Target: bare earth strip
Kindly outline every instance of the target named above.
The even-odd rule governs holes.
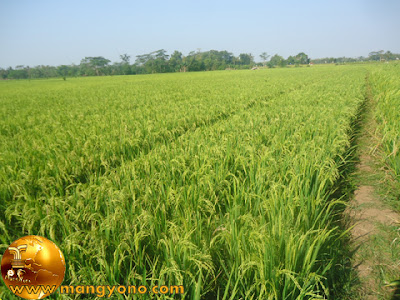
[[[373,114],[373,101],[369,89],[367,89],[367,106],[364,120],[358,140],[359,148],[358,147],[359,162],[356,168],[355,174],[357,185],[353,198],[350,202],[345,214],[351,226],[351,247],[354,251],[353,262],[353,268],[357,271],[360,282],[360,285],[357,292],[359,299],[397,299],[392,288],[388,287],[388,282],[384,282],[384,277],[379,273],[385,273],[396,274],[400,261],[393,258],[393,243],[396,247],[396,242],[388,232],[392,232],[399,228],[400,215],[389,208],[382,200],[381,191],[379,187],[383,185],[385,174],[379,167],[377,156],[378,155],[375,151],[378,140],[375,135],[376,131],[376,125]]]

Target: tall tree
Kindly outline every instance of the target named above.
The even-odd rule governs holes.
[[[286,62],[283,57],[278,55],[279,54],[275,54],[275,55],[271,57],[270,61],[268,62],[268,66],[270,67],[281,66],[281,67],[285,66]]]
[[[201,71],[205,69],[204,62],[201,61],[201,56],[200,54],[195,52],[196,51],[191,51],[188,56],[187,55],[184,59],[184,70],[187,71]]]
[[[103,58],[105,57],[100,56],[98,57],[85,57],[85,58],[81,60],[81,65],[88,68],[92,69],[97,74],[95,75],[100,75],[102,69],[110,63],[110,60]]]
[[[116,63],[114,68],[113,69],[113,74],[115,71],[115,69],[117,69],[117,73],[121,73],[125,75],[131,74],[131,69],[129,64],[130,62],[130,56],[127,54],[122,54],[121,56],[120,54],[121,63]]]
[[[239,64],[242,65],[250,65],[254,63],[254,56],[253,58],[252,54],[242,53],[240,54],[239,55]]]
[[[182,53],[176,50],[175,50],[171,56],[169,60],[170,71],[175,72],[180,71],[183,65],[183,62]]]
[[[65,79],[66,81],[66,75],[67,77],[69,67],[66,65],[62,65],[58,67],[57,70],[58,75],[62,77],[64,81]]]
[[[130,60],[130,56],[127,54],[122,54],[121,56],[120,54],[120,59],[121,59],[123,64],[129,64]]]
[[[265,67],[266,63],[266,62],[270,56],[267,52],[262,52],[264,53],[261,53],[260,57],[263,61],[263,64]]]
[[[296,63],[303,64],[308,64],[310,61],[308,57],[308,55],[303,52],[301,52],[295,56],[296,62]]]
[[[369,58],[372,60],[377,60],[375,61],[382,60],[382,56],[384,52],[384,50],[379,50],[381,51],[374,51],[369,53]]]
[[[153,55],[154,59],[155,71],[161,73],[166,72],[167,70],[168,63],[167,62],[169,55],[166,54],[166,50],[162,49],[150,53]]]

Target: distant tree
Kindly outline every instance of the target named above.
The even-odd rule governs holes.
[[[185,57],[183,63],[184,61],[184,70],[187,71],[200,71],[205,70],[205,67],[204,62],[201,61],[201,57],[200,54],[195,52],[196,51],[191,51],[188,56]]]
[[[143,66],[147,61],[151,59],[151,55],[149,54],[144,54],[140,55],[137,55],[136,57],[135,64],[139,66]]]
[[[183,61],[182,54],[181,52],[175,50],[171,56],[169,60],[169,66],[171,71],[174,72],[180,71],[183,65]]]
[[[73,77],[75,77],[79,75],[79,66],[78,66],[74,64],[68,66],[68,76]]]
[[[382,55],[385,60],[392,60],[396,59],[395,55],[390,51],[385,51],[387,52]]]
[[[242,65],[252,65],[254,62],[254,56],[253,58],[252,54],[242,53],[240,54],[239,55],[239,64]]]
[[[276,55],[272,56],[270,60],[267,65],[269,66],[267,67],[274,67],[279,66],[284,67],[286,64],[286,62],[283,57],[278,55],[279,54],[274,54]]]
[[[127,54],[122,54],[121,56],[120,54],[120,59],[121,59],[123,64],[129,64],[130,60],[130,56]]]
[[[169,55],[165,54],[167,53],[166,50],[162,49],[158,50],[151,53],[154,54],[155,58],[158,59],[167,60],[169,56]]]
[[[156,73],[167,72],[168,70],[168,59],[169,55],[166,54],[166,50],[162,49],[146,54],[136,56],[136,62],[135,60],[136,69],[139,70],[144,73]]]
[[[81,64],[87,72],[87,69],[92,69],[95,73],[96,75],[100,75],[102,70],[104,74],[104,69],[110,62],[110,60],[106,59],[105,58],[100,56],[101,57],[85,57],[85,58],[81,60]],[[88,75],[90,74],[85,74]]]
[[[68,71],[69,67],[66,65],[62,65],[57,68],[57,73],[64,79],[62,80],[66,80],[66,76],[68,75]]]
[[[124,55],[120,55],[121,62],[119,63],[115,63],[112,68],[112,74],[121,74],[126,75],[131,74],[131,68],[129,64],[130,60],[130,56],[127,54],[122,54]]]
[[[309,64],[310,60],[307,55],[303,52],[301,52],[295,56],[296,62],[296,63],[303,64]]]
[[[266,63],[266,62],[270,56],[267,52],[262,52],[264,53],[261,53],[260,57],[263,61],[263,64],[265,67]]]
[[[232,53],[224,50],[225,51],[220,51],[219,54],[220,55],[222,60],[225,64],[227,66],[231,67],[232,63],[233,63],[234,57]]]
[[[28,74],[26,70],[24,69],[11,69],[9,72],[8,77],[14,79],[26,79],[28,78]]]
[[[8,76],[8,72],[9,74],[8,70],[0,68],[0,79],[6,79]]]
[[[155,71],[159,73],[167,72],[168,70],[168,65],[167,60],[168,62],[169,55],[166,54],[166,50],[162,49],[150,53],[153,54],[154,63]]]
[[[374,51],[369,53],[369,59],[372,60],[378,61],[382,60],[382,57],[384,53],[384,50],[379,50],[381,51]]]
[[[293,65],[294,65],[298,63],[295,57],[291,56],[289,56],[286,61],[288,63],[286,64]]]
[[[109,66],[110,60],[101,57],[86,57],[82,59],[80,65],[62,65],[57,67],[51,66],[40,65],[30,68],[29,66],[19,65],[14,68],[0,69],[0,79],[17,79],[62,77],[66,79],[67,76],[94,75],[142,74],[147,73],[168,72],[189,71],[222,70],[228,68],[247,68],[254,65],[254,57],[250,54],[242,53],[236,56],[227,51],[219,51],[215,50],[205,51],[191,51],[185,58],[180,51],[174,51],[170,57],[164,49],[161,49],[150,53],[136,56],[135,64],[130,65],[130,56],[127,54],[120,55],[121,61]],[[365,61],[394,60],[400,59],[400,54],[390,52],[382,50],[370,52],[368,57],[361,56],[356,58],[344,57],[330,57],[315,59],[311,60],[316,64],[333,63],[339,64]],[[273,56],[267,61],[270,56],[264,51],[260,56],[265,62],[256,64],[271,67],[279,66],[283,68],[287,64],[307,64],[311,61],[307,54],[301,52],[294,56],[289,56],[286,60],[277,54]]]
[[[16,69],[9,68],[8,77],[8,78],[17,79],[26,79],[30,77],[30,74],[31,70],[29,66],[26,67],[22,65],[18,65],[14,68]]]

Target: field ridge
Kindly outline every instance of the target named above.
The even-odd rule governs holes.
[[[376,103],[372,93],[368,75],[366,79],[366,96],[364,117],[362,118],[360,132],[357,139],[357,151],[358,161],[353,176],[356,186],[353,197],[345,213],[351,235],[350,245],[353,251],[352,265],[359,279],[358,283],[354,285],[356,298],[369,300],[380,299],[398,299],[395,292],[389,284],[388,278],[393,275],[397,259],[392,259],[391,249],[395,241],[390,233],[400,222],[400,215],[385,204],[379,190],[384,180],[385,175],[380,168],[378,158],[379,154],[377,146],[380,142],[377,130],[377,125],[373,114],[376,109]],[[390,275],[381,275],[386,273],[393,273]]]

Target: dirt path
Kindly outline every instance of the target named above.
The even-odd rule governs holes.
[[[353,261],[353,268],[357,271],[359,282],[356,292],[358,299],[400,299],[395,296],[395,291],[388,284],[399,277],[400,273],[400,256],[396,257],[400,250],[400,243],[398,243],[400,214],[391,210],[383,201],[382,188],[385,184],[385,173],[379,165],[379,154],[376,150],[378,142],[376,135],[376,125],[373,114],[375,105],[368,86],[365,114],[358,140],[358,155],[359,161],[354,175],[356,186],[354,197],[350,202],[346,213],[351,229],[351,247],[354,252]]]

